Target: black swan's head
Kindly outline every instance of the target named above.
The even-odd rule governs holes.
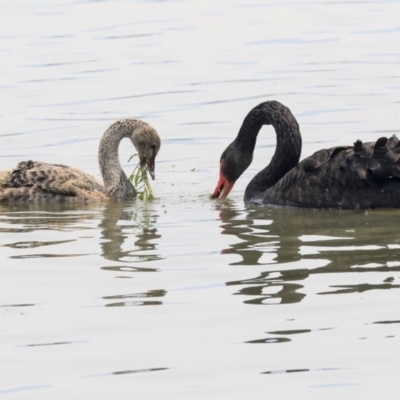
[[[226,198],[237,180],[247,168],[248,168],[252,161],[252,152],[247,152],[241,151],[235,139],[223,152],[220,159],[220,174],[218,182],[214,191],[211,195],[212,198],[219,198],[221,199]]]

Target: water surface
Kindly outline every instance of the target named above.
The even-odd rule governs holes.
[[[24,158],[69,164],[99,176],[96,153],[100,135],[115,119],[127,117],[142,118],[158,129],[163,141],[152,186],[159,198],[148,204],[141,202],[82,205],[0,205],[0,354],[0,396],[19,399],[124,398],[157,399],[232,399],[343,398],[378,396],[384,387],[387,398],[395,398],[398,372],[400,319],[399,309],[400,243],[396,226],[400,210],[377,210],[365,212],[300,210],[287,208],[245,206],[241,200],[246,183],[272,156],[276,140],[271,126],[262,128],[252,166],[236,184],[229,201],[211,201],[208,196],[217,182],[219,155],[236,134],[246,113],[261,101],[276,99],[290,107],[300,124],[303,137],[303,157],[322,147],[352,143],[359,138],[369,141],[398,132],[400,4],[394,1],[370,2],[243,2],[227,0],[219,1],[118,1],[6,2],[0,5],[1,98],[0,167],[5,170]],[[127,161],[134,149],[124,142],[119,155],[127,172],[134,168]]]

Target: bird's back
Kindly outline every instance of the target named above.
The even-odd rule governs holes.
[[[104,187],[100,182],[90,175],[77,169],[63,165],[43,163],[41,162],[25,161],[19,163],[13,170],[0,172],[0,201],[23,202],[54,201],[75,201],[104,200],[108,198],[104,193]]]
[[[258,203],[313,208],[331,208],[354,209],[400,207],[400,141],[394,136],[389,139],[381,138],[375,143],[363,143],[359,140],[351,147],[338,147],[318,151],[301,162],[284,176],[277,184],[267,190],[260,196],[252,201]]]

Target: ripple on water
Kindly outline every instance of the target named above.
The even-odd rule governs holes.
[[[106,307],[123,307],[140,306],[163,305],[163,302],[159,300],[128,300],[125,299],[137,299],[137,298],[141,299],[154,298],[165,297],[168,291],[161,289],[159,290],[150,290],[146,292],[122,295],[108,296],[104,296],[103,299],[107,300],[127,300],[127,301],[114,302],[106,304]]]
[[[88,343],[88,341],[78,340],[80,341],[61,341],[57,342],[41,343],[37,343],[22,345],[14,346],[17,347],[38,347],[53,346],[66,345],[73,344]]]
[[[5,244],[2,246],[6,247],[9,247],[18,249],[23,248],[33,248],[51,245],[55,245],[65,243],[73,242],[75,240],[62,240],[58,241],[47,241],[49,242],[35,241],[17,242],[15,243]]]
[[[292,373],[313,372],[323,372],[341,370],[347,370],[350,368],[345,368],[327,367],[324,367],[320,368],[306,368],[300,369],[302,368],[296,369],[292,369],[274,370],[262,372],[262,374],[285,374]],[[330,386],[336,386],[334,384]]]
[[[171,368],[161,367],[155,367],[153,368],[149,368],[135,369],[125,370],[110,372],[94,374],[83,376],[81,377],[84,378],[98,378],[106,376],[118,375],[133,374],[140,373],[153,372],[164,371],[169,369]]]
[[[23,386],[15,387],[7,389],[0,390],[0,394],[10,394],[19,392],[30,391],[40,389],[47,389],[53,387],[53,385],[30,385],[28,386]]]

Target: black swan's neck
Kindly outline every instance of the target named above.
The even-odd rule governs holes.
[[[277,141],[275,152],[269,164],[252,179],[245,190],[244,201],[250,200],[276,184],[286,173],[298,164],[301,153],[302,141],[298,123],[289,109],[280,103],[275,101],[269,101],[260,104],[249,112],[244,121],[236,139],[236,144],[238,151],[252,158],[258,134],[263,125],[272,125],[276,131]]]

